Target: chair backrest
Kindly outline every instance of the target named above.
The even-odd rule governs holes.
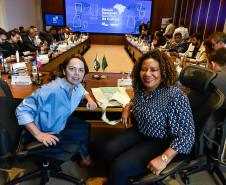
[[[188,95],[188,96],[192,111],[195,125],[195,130],[196,138],[195,145],[193,148],[193,152],[194,150],[195,154],[202,155],[203,154],[204,144],[203,137],[206,124],[208,119],[222,104],[224,100],[224,94],[210,82],[217,77],[217,73],[215,71],[205,68],[197,66],[191,65],[190,65],[183,68],[180,75],[180,82],[185,86],[190,87],[191,91]]]
[[[9,88],[7,83],[2,79],[0,79],[0,156],[2,156],[6,155],[10,153],[14,153],[17,149],[20,139],[21,130],[18,124],[17,118],[16,118],[15,114],[15,110],[17,106],[17,104]]]

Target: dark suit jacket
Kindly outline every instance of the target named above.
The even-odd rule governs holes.
[[[144,26],[144,30],[148,30],[148,28],[146,24],[143,25],[145,26],[141,25],[140,24],[139,28],[140,35],[143,29]]]
[[[40,47],[34,45],[31,40],[30,40],[28,36],[24,36],[26,37],[23,37],[23,42],[26,49],[26,51],[31,51],[32,52],[38,50],[40,50]]]
[[[63,33],[59,34],[57,33],[55,36],[56,41],[64,41],[65,39],[65,37]]]
[[[157,41],[157,43],[153,46],[157,47],[165,45],[166,41],[164,37],[160,37]]]
[[[188,47],[188,46],[185,40],[183,39],[172,48],[169,48],[169,52],[177,51],[175,52],[179,53],[185,53],[187,51]]]
[[[11,55],[15,55],[17,50],[18,51],[19,51],[20,56],[22,56],[24,51],[25,51],[23,47],[22,46],[23,44],[19,42],[17,43],[19,44],[16,44],[10,43],[6,41],[2,46],[3,49],[6,49],[8,54]]]

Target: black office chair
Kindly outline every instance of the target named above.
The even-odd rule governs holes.
[[[215,171],[222,183],[225,184],[225,179],[222,173],[219,169],[223,166],[219,164],[219,160],[215,160],[204,152],[204,147],[205,143],[210,142],[205,134],[206,127],[208,127],[208,119],[219,109],[222,104],[224,100],[224,94],[210,82],[217,77],[217,73],[209,69],[196,66],[190,65],[183,68],[180,75],[180,80],[181,84],[187,87],[191,90],[188,95],[194,119],[195,127],[195,143],[193,147],[188,161],[181,161],[170,163],[158,176],[150,173],[138,179],[133,177],[131,184],[139,184],[143,185],[148,184],[155,184],[164,185],[163,180],[171,174],[175,179],[177,172],[188,171],[184,173],[183,182],[186,184],[190,184],[188,176],[199,171],[208,170]],[[226,119],[222,127],[222,133],[219,137],[219,143],[214,142],[218,148],[218,154],[223,151],[223,142],[225,142],[225,135]],[[211,161],[211,164],[208,163]]]
[[[23,146],[25,142],[21,142],[21,135],[23,127],[18,125],[17,119],[15,115],[15,111],[17,104],[9,88],[7,83],[2,79],[0,79],[0,139],[0,168],[5,169],[11,169],[12,167],[18,159],[25,158],[25,159],[33,156],[40,152],[49,151],[48,147],[46,147],[41,143],[35,140]],[[40,177],[41,179],[41,185],[47,184],[45,183],[49,181],[49,177],[53,177],[61,179],[72,182],[78,185],[83,185],[84,183],[77,179],[63,173],[59,165],[63,163],[62,161],[58,161],[54,159],[50,159],[38,156],[40,157],[37,158],[41,160],[42,167],[37,171],[33,172],[21,177],[6,183],[8,185],[16,184],[21,182]]]

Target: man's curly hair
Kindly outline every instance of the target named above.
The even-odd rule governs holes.
[[[140,90],[146,88],[141,80],[140,75],[141,67],[144,60],[149,59],[153,59],[159,62],[161,75],[162,79],[161,84],[163,87],[169,87],[169,86],[174,84],[178,78],[177,72],[176,72],[175,68],[174,63],[171,58],[164,53],[159,51],[160,50],[152,50],[141,56],[134,66],[133,69],[132,73],[132,77],[133,81],[132,80],[133,87],[135,92]]]

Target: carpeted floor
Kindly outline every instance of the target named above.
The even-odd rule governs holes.
[[[101,67],[102,65],[102,60],[104,56],[105,55],[108,65],[108,66],[105,70],[105,72],[113,72],[117,73],[126,72],[126,73],[133,68],[133,63],[129,56],[125,50],[123,45],[96,45],[92,44],[90,49],[88,51],[84,56],[84,58],[85,58],[90,71],[91,72],[95,72],[94,65],[94,61],[96,57],[96,55],[98,56],[100,64]],[[99,70],[99,72],[102,72],[102,66]]]

